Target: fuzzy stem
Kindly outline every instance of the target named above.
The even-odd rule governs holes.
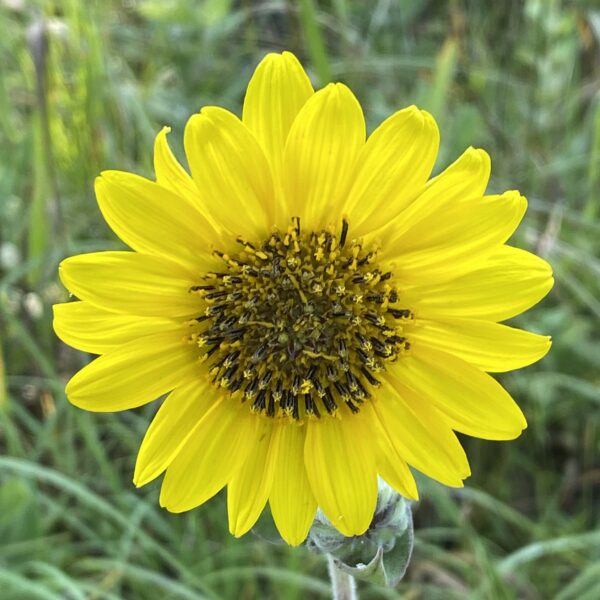
[[[332,600],[358,600],[358,597],[356,589],[356,583],[353,577],[350,575],[337,568],[335,564],[335,560],[332,556],[327,554],[328,568],[332,589]]]

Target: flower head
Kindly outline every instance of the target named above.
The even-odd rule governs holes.
[[[133,251],[99,252],[66,258],[60,265],[61,281],[80,300],[55,306],[55,331],[67,344],[101,356],[79,371],[67,384],[67,396],[74,405],[97,412],[132,409],[168,393],[142,441],[133,479],[140,486],[165,473],[159,502],[170,511],[182,512],[200,505],[226,486],[230,529],[236,537],[251,529],[268,500],[277,527],[286,541],[296,545],[304,540],[318,507],[345,536],[365,532],[376,510],[378,474],[407,498],[417,498],[416,485],[408,465],[449,486],[460,486],[471,471],[455,431],[494,441],[515,438],[527,426],[521,410],[489,373],[519,368],[540,359],[549,350],[550,339],[498,323],[536,304],[553,285],[548,263],[506,243],[525,213],[526,201],[517,191],[485,196],[491,160],[483,150],[471,148],[435,178],[429,179],[439,145],[438,129],[431,115],[413,106],[391,115],[367,139],[361,106],[344,84],[331,84],[316,92],[296,58],[288,52],[266,56],[254,73],[246,93],[242,119],[221,108],[206,107],[188,120],[184,140],[191,176],[177,162],[167,144],[167,127],[158,134],[155,145],[156,182],[126,172],[106,171],[96,181],[98,203],[107,223]]]

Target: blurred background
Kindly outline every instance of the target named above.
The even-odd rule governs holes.
[[[474,472],[462,491],[421,480],[421,502],[414,507],[417,543],[407,577],[395,591],[360,583],[360,598],[597,600],[600,593],[600,6],[594,1],[525,0],[501,2],[402,0],[269,0],[102,0],[0,0],[0,600],[328,598],[330,592],[324,561],[303,548],[293,549],[271,542],[268,518],[240,541],[228,535],[224,494],[190,514],[170,515],[158,507],[159,481],[137,491],[131,482],[136,452],[155,405],[119,414],[88,414],[69,405],[63,392],[65,380],[91,358],[61,345],[51,330],[51,304],[68,299],[57,279],[57,264],[65,255],[121,247],[102,219],[94,200],[93,179],[103,169],[119,168],[152,177],[152,139],[165,123],[173,128],[170,140],[181,158],[182,129],[189,115],[208,103],[226,106],[239,114],[245,87],[254,67],[267,51],[289,49],[299,56],[317,87],[335,79],[350,84],[362,103],[371,129],[394,110],[414,102],[432,112],[440,125],[442,142],[437,171],[471,145],[486,147],[494,159],[490,191],[518,188],[529,198],[529,211],[514,243],[539,253],[554,265],[557,283],[549,297],[515,323],[554,336],[553,351],[538,365],[500,377],[528,415],[529,427],[517,442],[497,443],[463,438]]]

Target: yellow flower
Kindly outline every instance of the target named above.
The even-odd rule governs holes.
[[[99,206],[108,224],[133,251],[100,252],[70,257],[60,264],[60,279],[80,301],[55,305],[55,330],[60,338],[77,349],[101,355],[72,377],[65,390],[72,404],[91,411],[116,411],[134,408],[169,393],[142,441],[135,469],[134,484],[141,486],[165,472],[159,502],[170,511],[181,512],[199,506],[226,486],[230,529],[237,537],[252,528],[268,500],[277,527],[288,544],[299,544],[305,539],[318,505],[344,535],[362,534],[369,526],[376,504],[378,474],[405,497],[417,499],[416,485],[408,465],[449,486],[461,486],[471,470],[454,431],[495,441],[516,438],[527,425],[521,410],[489,373],[517,369],[540,359],[550,348],[549,338],[499,324],[537,303],[552,286],[551,268],[540,258],[506,244],[525,212],[526,200],[516,191],[484,196],[491,161],[484,150],[470,148],[438,176],[428,181],[440,142],[437,126],[429,114],[413,106],[393,114],[366,139],[364,116],[355,95],[343,84],[331,84],[316,92],[296,58],[288,52],[266,55],[249,82],[241,119],[221,108],[207,107],[189,119],[183,139],[191,176],[178,164],[167,144],[167,127],[158,134],[155,145],[156,182],[125,172],[107,171],[95,182]]]

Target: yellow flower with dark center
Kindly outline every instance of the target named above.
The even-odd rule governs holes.
[[[71,403],[91,411],[117,411],[137,407],[168,393],[142,441],[135,469],[134,484],[141,486],[165,472],[160,501],[169,511],[182,512],[200,505],[226,486],[230,531],[239,537],[253,526],[268,501],[278,530],[289,544],[298,544],[305,539],[318,505],[343,535],[359,535],[368,528],[376,505],[378,475],[407,498],[417,498],[416,485],[408,465],[449,486],[459,486],[470,473],[467,459],[454,431],[491,440],[514,439],[527,426],[521,410],[489,373],[517,369],[540,359],[550,348],[549,338],[499,324],[537,303],[552,287],[552,272],[545,260],[506,244],[525,212],[526,201],[517,191],[485,196],[491,160],[483,150],[471,148],[438,176],[429,180],[439,145],[438,129],[431,115],[413,106],[393,114],[366,139],[364,116],[357,100],[344,84],[331,84],[316,92],[295,56],[268,54],[254,73],[245,96],[242,120],[222,108],[208,107],[188,120],[184,140],[191,176],[178,164],[167,144],[167,127],[157,135],[155,147],[156,182],[125,172],[107,171],[95,183],[99,205],[108,224],[133,251],[99,252],[67,258],[60,266],[60,278],[79,301],[55,305],[55,329],[60,338],[77,349],[101,355],[71,378],[66,391]]]

